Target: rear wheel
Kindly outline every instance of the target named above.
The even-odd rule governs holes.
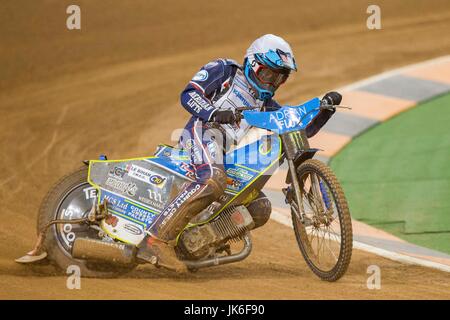
[[[96,190],[87,183],[87,168],[84,167],[64,177],[54,185],[43,200],[39,211],[38,220],[38,233],[44,228],[46,224],[55,219],[67,219],[71,220],[76,219],[85,218],[88,214],[93,204],[96,200]],[[59,269],[66,271],[69,266],[76,265],[80,268],[81,276],[86,277],[112,277],[122,273],[131,271],[136,265],[124,266],[117,266],[109,264],[101,264],[72,258],[71,252],[74,241],[78,237],[98,239],[99,230],[87,224],[57,224],[51,226],[47,231],[44,246],[47,252],[49,260],[53,262]]]
[[[350,214],[344,193],[336,177],[329,167],[317,160],[313,159],[304,162],[297,169],[297,174],[301,190],[301,213],[304,219],[303,224],[296,214],[292,213],[293,225],[299,247],[310,269],[323,280],[330,281],[336,281],[345,274],[351,259],[352,249],[352,227]]]

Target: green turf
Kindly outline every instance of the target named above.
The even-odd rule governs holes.
[[[410,242],[441,251],[450,254],[450,94],[431,100],[374,127],[356,138],[335,157],[331,160],[331,165],[343,185],[353,217],[391,233]]]

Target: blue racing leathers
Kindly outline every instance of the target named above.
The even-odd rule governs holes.
[[[273,99],[263,101],[255,99],[255,93],[247,81],[243,73],[241,66],[233,60],[229,59],[219,59],[211,62],[202,67],[198,73],[193,77],[181,94],[181,104],[192,115],[185,128],[189,133],[198,121],[204,123],[213,120],[214,113],[220,110],[233,110],[239,107],[260,107],[260,111],[271,111],[282,107]],[[306,129],[306,134],[308,138],[314,136],[329,119],[333,113],[328,110],[322,110],[313,120]],[[249,127],[244,119],[239,125],[226,124],[221,126],[229,138],[233,138],[235,142],[239,142],[248,131]],[[179,143],[186,148],[186,137],[182,136]]]
[[[242,107],[258,107],[260,111],[272,111],[281,107],[275,100],[271,99],[261,101],[256,98],[256,93],[247,81],[241,66],[233,60],[227,59],[217,59],[206,64],[195,74],[181,94],[181,104],[192,116],[188,122],[179,141],[180,146],[190,152],[192,165],[195,172],[196,181],[187,186],[160,214],[149,231],[154,235],[164,240],[173,239],[198,212],[205,208],[220,196],[226,188],[226,177],[223,164],[223,156],[232,143],[238,143],[246,134],[250,128],[244,118],[239,124],[222,124],[218,126],[212,126],[211,123],[214,119],[214,114],[219,110],[232,110]],[[311,137],[324,125],[332,114],[323,110],[306,129],[307,136]],[[270,201],[261,193],[255,201],[261,202],[248,207],[260,208],[256,211],[264,212],[264,217],[255,219],[266,222],[270,214]]]

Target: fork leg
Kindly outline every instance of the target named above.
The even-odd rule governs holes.
[[[299,210],[298,215],[295,210],[297,217],[303,224],[304,220],[302,212],[302,205],[301,198],[300,187],[297,174],[296,175],[296,170],[295,165],[292,159],[288,159],[288,165],[290,170],[289,171],[291,175],[292,183],[294,191],[294,198],[297,203],[297,206]]]

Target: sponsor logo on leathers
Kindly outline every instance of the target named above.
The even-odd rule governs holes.
[[[187,94],[191,97],[187,103],[195,112],[200,113],[202,109],[206,111],[210,111],[213,107],[212,105],[200,96],[197,92],[193,91],[192,91]]]
[[[207,71],[206,70],[202,70],[198,72],[197,73],[192,79],[194,81],[203,81],[207,80],[209,75]]]

